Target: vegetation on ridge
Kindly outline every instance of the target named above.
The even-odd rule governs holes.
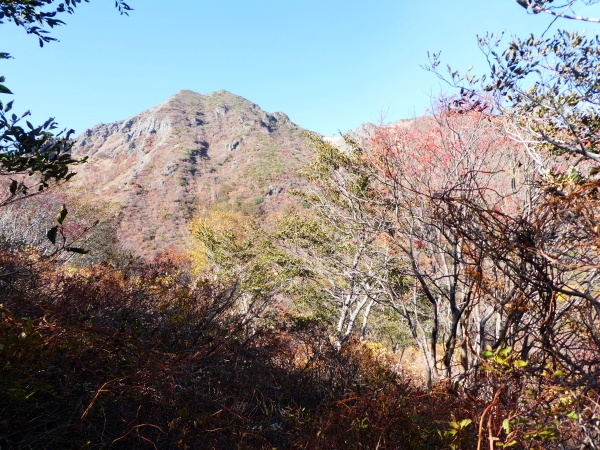
[[[600,292],[598,256],[600,250],[598,38],[560,30],[549,38],[512,39],[505,51],[492,35],[479,40],[491,63],[488,77],[439,72],[439,56],[433,55],[430,69],[459,89],[458,95],[440,98],[427,118],[373,128],[371,135],[345,139],[341,145],[310,134],[313,157],[304,174],[308,182],[294,191],[300,206],[266,224],[255,211],[280,191],[274,185],[250,207],[237,195],[234,183],[220,185],[204,208],[196,209],[191,191],[200,175],[218,172],[207,164],[213,142],[225,143],[227,123],[241,133],[223,149],[222,165],[251,141],[250,154],[275,153],[278,133],[300,131],[282,115],[268,115],[251,103],[223,91],[204,97],[186,90],[135,119],[105,126],[121,138],[131,154],[160,142],[178,151],[180,159],[159,168],[176,183],[194,247],[187,253],[173,249],[150,262],[139,260],[115,245],[119,232],[110,206],[80,198],[78,206],[58,191],[45,192],[51,183],[70,179],[71,143],[45,133],[52,123],[24,132],[7,114],[0,167],[8,176],[0,226],[0,448],[414,448],[491,449],[501,448],[596,449],[600,440]],[[47,42],[43,29],[31,28],[33,11],[53,1],[1,3],[3,14]],[[530,13],[594,22],[548,0],[518,1]],[[124,186],[143,199],[156,186],[139,182],[155,169],[140,163]],[[97,161],[132,157],[84,140],[95,135],[91,129],[81,144]],[[147,228],[134,230],[145,242],[156,239],[157,225],[141,214]],[[245,166],[250,177],[272,176],[279,167]],[[32,199],[29,185],[12,178],[31,172],[40,195]],[[56,12],[73,10],[74,0],[39,18],[51,28]],[[166,223],[175,211],[155,210]],[[597,0],[569,2],[571,9]],[[8,6],[29,8],[20,16]],[[160,184],[162,176],[144,178]]]

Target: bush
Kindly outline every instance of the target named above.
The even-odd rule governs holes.
[[[432,406],[445,403],[419,392],[393,369],[394,359],[376,347],[353,342],[338,350],[331,344],[328,334],[314,322],[294,323],[272,312],[250,322],[232,306],[241,293],[233,286],[191,280],[186,273],[168,262],[131,265],[118,271],[106,266],[74,270],[51,264],[32,265],[33,256],[0,253],[0,355],[0,447],[5,448],[67,448],[88,447],[143,448],[147,447],[260,448],[293,448],[297,447],[332,448],[339,446],[397,448],[398,442],[409,442],[412,448],[438,448],[444,445],[436,430],[444,426],[445,414],[437,414]]]

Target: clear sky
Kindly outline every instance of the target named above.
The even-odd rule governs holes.
[[[476,35],[487,31],[521,35],[543,31],[552,20],[547,14],[529,15],[513,0],[382,0],[369,2],[352,0],[305,0],[301,1],[247,0],[127,0],[134,9],[129,16],[119,16],[112,0],[94,0],[77,8],[75,15],[62,17],[67,24],[54,30],[52,34],[60,40],[39,48],[36,38],[9,23],[0,26],[0,51],[10,52],[15,59],[0,62],[7,86],[12,90],[15,104],[17,111],[31,110],[37,123],[52,115],[62,127],[74,128],[77,133],[100,122],[106,123],[127,118],[161,102],[184,88],[204,94],[224,89],[253,101],[268,112],[282,111],[300,126],[328,135],[344,132],[364,122],[387,122],[422,115],[435,95],[444,88],[436,77],[419,67],[427,63],[427,51],[442,51],[444,61],[462,71],[472,65],[483,70],[486,64],[476,44]]]

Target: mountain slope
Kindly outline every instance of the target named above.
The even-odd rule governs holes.
[[[292,123],[284,113],[268,114],[250,101],[225,91],[204,95],[189,91],[181,91],[163,103],[128,119],[108,124],[101,124],[87,130],[79,137],[73,154],[78,157],[88,157],[88,162],[80,167],[72,187],[76,192],[94,195],[118,204],[120,211],[119,241],[137,253],[149,256],[172,247],[183,250],[188,237],[188,221],[194,213],[211,207],[240,210],[253,215],[272,216],[286,207],[291,201],[284,193],[289,187],[302,187],[303,181],[297,176],[298,169],[307,161],[309,152],[302,135],[303,129]]]

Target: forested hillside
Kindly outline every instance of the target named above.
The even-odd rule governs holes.
[[[95,126],[74,141],[70,133],[53,135],[54,121],[36,126],[13,114],[9,87],[0,86],[0,175],[0,448],[229,448],[550,449],[597,449],[600,441],[600,115],[600,37],[561,29],[521,39],[488,35],[478,40],[490,67],[483,75],[442,70],[440,55],[432,54],[429,69],[450,85],[448,94],[435,99],[426,116],[385,125],[365,125],[337,140],[300,129],[283,113],[268,114],[247,100],[225,91],[204,95],[184,90],[156,107],[123,121]],[[63,23],[56,18],[74,12],[80,1],[44,1],[0,2],[4,21],[12,22],[47,43],[53,39],[44,30]],[[528,13],[595,25],[600,20],[576,14],[578,5],[594,6],[595,0],[556,5],[550,0],[517,1]],[[125,14],[131,8],[120,0],[116,5]]]
[[[250,216],[261,216],[266,221],[289,205],[290,197],[282,193],[305,184],[297,174],[298,169],[306,164],[309,152],[302,138],[302,130],[283,113],[268,114],[246,99],[223,91],[202,95],[189,91],[181,91],[163,103],[130,119],[110,124],[102,124],[85,131],[77,140],[73,153],[78,158],[88,158],[88,163],[78,168],[79,176],[71,182],[70,192],[87,194],[117,204],[120,211],[118,232],[120,244],[147,258],[170,249],[187,250],[189,221],[192,216],[210,209],[239,210]]]

